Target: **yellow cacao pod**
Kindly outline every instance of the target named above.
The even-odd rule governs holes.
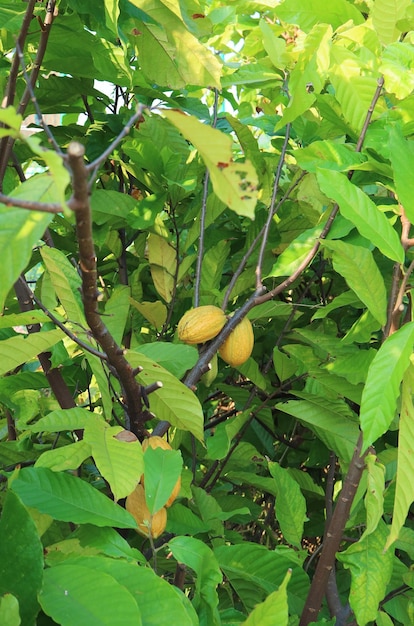
[[[218,307],[211,305],[206,305],[191,309],[185,313],[179,322],[177,328],[179,340],[189,344],[196,344],[203,343],[217,336],[225,324],[227,319],[225,313]]]
[[[172,450],[171,446],[166,440],[161,437],[157,436],[151,436],[151,437],[144,439],[142,443],[142,447],[143,453],[149,447],[154,449],[159,447],[166,450]],[[168,508],[173,504],[179,493],[181,488],[181,477],[179,477],[172,491],[170,496],[164,506]],[[144,485],[144,475],[142,475],[141,480],[141,484]]]
[[[254,341],[254,337],[252,325],[249,319],[244,318],[236,327],[220,347],[219,352],[220,355],[223,360],[230,365],[235,367],[244,363],[250,356],[253,349]]]
[[[137,531],[146,537],[158,538],[164,531],[167,523],[167,512],[164,506],[152,516],[151,515],[146,503],[144,487],[140,484],[138,484],[135,489],[126,499],[126,508],[133,516],[137,522],[138,526]]]
[[[151,436],[149,437],[144,439],[142,443],[142,449],[144,453],[145,451],[149,446],[154,449],[160,447],[163,449],[171,450],[172,449],[170,445],[166,440],[161,437],[157,436]]]

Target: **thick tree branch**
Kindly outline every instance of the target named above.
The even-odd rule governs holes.
[[[142,398],[141,387],[135,378],[135,372],[124,356],[122,348],[115,341],[102,320],[97,308],[97,303],[99,294],[97,290],[97,272],[96,259],[92,231],[92,221],[88,185],[88,171],[84,161],[84,146],[77,142],[71,142],[68,148],[68,161],[72,172],[73,192],[70,205],[74,211],[76,220],[80,265],[82,280],[82,295],[86,320],[94,338],[106,353],[108,361],[116,371],[125,393],[128,417],[131,425],[131,430],[142,440],[144,433],[144,418],[142,408]]]

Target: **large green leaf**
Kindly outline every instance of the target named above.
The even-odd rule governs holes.
[[[300,547],[303,534],[303,529],[304,523],[307,519],[306,514],[306,501],[300,490],[298,483],[291,477],[286,469],[281,467],[278,463],[269,463],[269,470],[275,481],[277,493],[276,497],[275,512],[282,534],[287,542],[297,547]]]
[[[142,625],[141,614],[135,600],[130,592],[112,576],[104,572],[76,563],[68,562],[56,565],[46,570],[44,574],[43,586],[39,598],[43,611],[59,624],[63,626],[112,626],[116,623]]]
[[[49,432],[72,431],[80,429],[84,429],[87,422],[91,417],[91,413],[89,410],[79,407],[76,407],[68,409],[57,409],[51,412],[47,415],[41,418],[32,424],[28,425],[28,428],[34,432],[38,432],[45,431]]]
[[[156,290],[166,303],[170,302],[174,291],[175,279],[175,274],[177,263],[177,254],[175,249],[166,239],[155,234],[151,234],[148,239],[148,256],[151,274]]]
[[[401,408],[399,424],[398,457],[398,463],[396,481],[395,499],[391,529],[386,545],[386,549],[398,538],[399,533],[405,522],[411,505],[414,501],[414,481],[411,479],[414,474],[414,408],[413,401],[414,379],[414,369],[411,363],[404,376],[402,387]]]
[[[52,219],[52,214],[30,211],[13,207],[7,207],[0,204],[0,254],[2,261],[2,277],[0,283],[0,312],[3,308],[5,299],[9,291],[29,262],[33,246],[37,244]],[[21,185],[9,195],[23,199],[41,201],[55,201],[56,197],[50,192],[53,182],[51,178],[46,176],[36,176]]]
[[[334,450],[338,457],[348,463],[352,457],[359,433],[358,425],[344,401],[335,401],[322,397],[302,392],[295,392],[300,399],[276,404],[277,409],[291,415],[310,428],[330,450]]]
[[[144,473],[145,481],[145,496],[147,504],[151,514],[153,514],[161,509],[165,504],[171,495],[174,487],[181,474],[182,466],[182,460],[181,453],[176,450],[167,450],[160,448],[154,449],[149,445],[144,454],[144,461],[145,469]]]
[[[346,551],[338,554],[337,558],[351,573],[351,590],[349,600],[359,626],[365,626],[369,622],[375,620],[380,602],[384,597],[386,589],[391,577],[394,557],[392,549],[384,553],[385,542],[388,534],[387,525],[381,521],[377,528],[373,533],[366,535],[356,543],[352,544]]]
[[[98,526],[113,526],[123,528],[136,528],[136,523],[133,517],[124,509],[81,479],[67,473],[55,473],[45,468],[23,468],[12,481],[11,488],[21,499],[26,506],[35,508],[61,521],[70,521],[74,523],[89,523]]]
[[[237,213],[254,219],[254,212],[257,200],[257,187],[258,181],[257,174],[252,164],[247,159],[243,162],[234,162],[232,156],[232,142],[231,138],[218,130],[202,123],[193,116],[186,115],[178,111],[166,110],[162,112],[168,120],[177,127],[187,140],[191,142],[198,150],[208,169],[215,194],[231,209]]]
[[[44,246],[41,250],[41,254],[57,296],[65,310],[69,320],[85,326],[85,321],[81,296],[81,279],[75,267],[69,262],[64,253],[57,249]]]
[[[220,424],[215,429],[214,436],[207,439],[208,458],[213,459],[223,459],[229,451],[231,443],[233,439],[241,429],[242,427],[250,417],[250,411],[244,411]]]
[[[135,600],[140,612],[143,626],[169,626],[173,624],[185,626],[198,626],[197,617],[187,597],[178,589],[159,576],[150,567],[142,567],[120,560],[98,557],[83,557],[73,561],[87,567],[92,571],[99,571],[112,577],[121,585],[128,590]]]
[[[39,354],[47,351],[54,345],[60,341],[64,335],[61,330],[57,329],[56,330],[46,331],[32,334],[28,336],[23,335],[12,337],[0,342],[0,375],[5,373],[33,359]]]
[[[210,548],[203,542],[192,537],[176,537],[168,543],[170,549],[174,557],[178,562],[183,563],[195,571],[197,576],[195,592],[193,603],[198,613],[201,623],[208,624],[212,626],[218,626],[220,623],[217,607],[219,601],[217,593],[217,587],[222,581],[222,575],[216,557]]]
[[[414,61],[414,51],[411,46],[406,45],[406,43],[396,42],[387,46],[383,52],[382,61],[380,68],[384,76],[384,83],[387,90],[395,94],[398,99],[402,99],[408,97],[412,92],[414,88],[414,77],[413,73]]]
[[[370,241],[386,256],[392,260],[400,263],[404,263],[404,251],[398,234],[386,217],[360,188],[350,182],[346,176],[338,172],[325,169],[318,169],[317,176],[319,186],[324,193],[338,204],[342,215],[354,224],[362,236]]]
[[[366,382],[362,396],[360,414],[360,422],[363,433],[363,450],[367,449],[371,445],[385,432],[394,418],[397,406],[397,401],[400,394],[400,386],[405,372],[409,365],[414,342],[414,323],[409,323],[387,338],[381,346],[369,368]]]
[[[143,371],[138,374],[137,378],[140,383],[147,386],[158,381],[164,385],[149,396],[150,410],[161,420],[166,420],[178,428],[189,431],[200,441],[204,440],[203,424],[204,420],[201,406],[197,396],[174,376],[157,363],[140,353],[138,347],[138,351],[127,351],[127,358],[133,367],[143,367]]]
[[[41,587],[43,570],[43,548],[34,521],[16,494],[8,491],[5,498],[2,515],[0,521],[0,597],[6,593],[13,594],[19,603],[22,624],[29,626],[36,624],[36,617],[39,610],[37,595]],[[9,622],[3,622],[6,626]]]
[[[279,5],[277,11],[278,18],[289,23],[298,24],[302,30],[306,32],[314,25],[318,23],[331,24],[334,29],[351,19],[356,25],[363,21],[363,17],[354,5],[344,0],[333,0],[328,4],[323,0],[286,0]]]
[[[401,31],[397,26],[397,22],[402,19],[408,6],[411,5],[411,0],[375,0],[371,10],[372,23],[378,35],[381,42],[385,45],[395,41],[400,37]]]
[[[108,483],[116,501],[131,494],[140,479],[144,469],[143,453],[139,441],[124,441],[117,438],[118,434],[125,429],[120,426],[110,426],[102,417],[92,413],[85,426],[83,441],[89,445],[98,470]]]
[[[291,573],[289,570],[277,591],[272,592],[263,603],[257,605],[242,626],[273,626],[276,624],[279,626],[288,626],[289,617],[287,595],[287,586],[291,577]]]
[[[131,0],[131,4],[143,11],[151,18],[152,22],[138,22],[140,36],[137,40],[140,61],[143,72],[152,82],[172,88],[181,89],[188,84],[220,88],[221,65],[213,53],[196,38],[186,27],[182,20],[180,8],[178,3],[165,0]]]
[[[190,370],[196,363],[198,359],[198,351],[196,347],[188,345],[158,342],[146,343],[139,346],[139,352],[156,362],[170,372],[179,379],[183,377],[187,370]]]
[[[414,221],[414,178],[412,174],[414,166],[414,149],[413,142],[404,138],[401,131],[397,126],[390,130],[389,142],[391,161],[398,198],[404,208],[409,221]]]
[[[288,587],[288,600],[290,614],[300,615],[302,611],[309,584],[308,578],[302,567],[298,554],[292,549],[275,550],[271,551],[264,546],[248,542],[244,542],[236,545],[225,545],[215,548],[214,552],[221,568],[246,609],[249,612],[282,584],[289,569],[293,572]]]
[[[371,71],[364,71],[361,65],[361,61],[344,47],[340,45],[332,45],[331,52],[333,64],[330,70],[330,78],[335,91],[335,98],[340,103],[345,120],[349,123],[354,132],[358,135],[361,131],[377,87],[377,82],[378,74]],[[377,117],[382,107],[381,103],[377,105],[373,115],[374,119]]]
[[[289,276],[298,269],[298,268],[307,257],[313,248],[322,230],[322,226],[318,225],[310,229],[305,230],[292,241],[288,246],[280,255],[270,271],[267,277]]]
[[[53,471],[58,472],[78,469],[85,460],[91,456],[91,446],[83,440],[81,440],[69,445],[48,450],[42,453],[35,463],[35,467],[49,468]]]
[[[322,246],[332,252],[333,262],[334,269],[345,279],[348,285],[355,293],[358,297],[367,307],[373,316],[380,324],[384,325],[386,321],[387,295],[383,278],[374,260],[372,253],[367,249],[361,246],[354,245],[338,240],[333,241],[323,240]]]

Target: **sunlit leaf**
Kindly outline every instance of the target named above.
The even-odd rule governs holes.
[[[218,130],[201,123],[195,117],[183,114],[182,112],[170,110],[164,110],[163,115],[180,130],[185,137],[197,148],[209,171],[214,191],[219,198],[230,208],[237,213],[254,219],[254,211],[257,199],[257,187],[258,181],[257,174],[249,160],[242,162],[234,162],[231,149],[232,145],[231,138]]]

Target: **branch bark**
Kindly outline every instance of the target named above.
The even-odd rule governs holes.
[[[92,221],[88,187],[88,169],[85,164],[84,157],[84,146],[77,142],[70,142],[67,153],[69,166],[72,172],[73,194],[69,204],[75,213],[80,265],[82,280],[82,295],[86,320],[94,338],[104,351],[110,364],[116,372],[124,390],[127,408],[127,415],[132,432],[142,440],[144,436],[144,430],[145,416],[142,409],[142,394],[141,387],[134,377],[136,373],[124,356],[124,351],[116,342],[103,322],[97,308],[98,297],[97,282],[97,266],[92,231]]]

